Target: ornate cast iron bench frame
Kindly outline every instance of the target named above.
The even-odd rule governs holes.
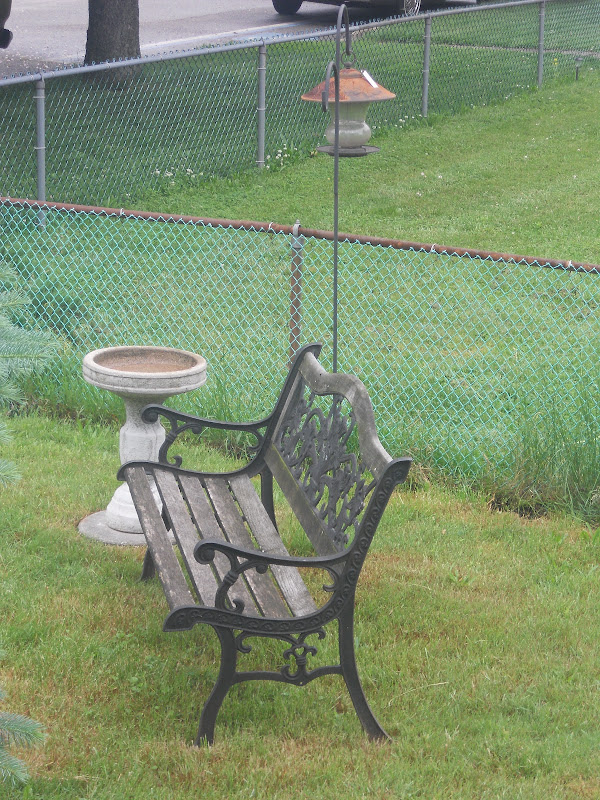
[[[157,462],[129,462],[119,470],[119,478],[128,482],[148,545],[142,576],[145,580],[158,573],[170,610],[162,628],[166,631],[184,631],[201,622],[213,626],[221,643],[221,662],[219,676],[202,712],[196,743],[213,741],[216,716],[230,687],[243,681],[265,679],[301,686],[324,674],[342,674],[362,726],[371,738],[389,738],[369,707],[360,682],[355,659],[353,626],[355,590],[364,559],[394,487],[406,479],[411,459],[392,459],[377,437],[372,406],[364,385],[355,376],[327,373],[317,360],[321,346],[313,343],[297,354],[272,415],[253,423],[226,423],[201,419],[158,406],[147,406],[143,417],[150,422],[162,416],[171,426]],[[209,428],[243,432],[254,437],[253,457],[241,470],[219,474],[183,470],[179,456],[169,461],[168,448],[185,430],[199,435]],[[278,532],[273,494],[275,479],[312,546],[313,557],[290,556]],[[273,671],[237,671],[238,656],[250,651],[253,636],[285,642],[285,666]],[[338,621],[339,663],[309,668],[308,659],[318,653],[315,643],[324,638],[326,624]],[[317,568],[327,573],[326,600],[317,604],[300,574],[304,568]],[[154,482],[161,496],[162,510],[157,505],[150,485]],[[260,477],[260,497],[251,479]],[[178,559],[169,529],[182,556]]]

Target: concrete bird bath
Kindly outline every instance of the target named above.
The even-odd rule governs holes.
[[[120,432],[120,464],[133,460],[157,461],[159,449],[165,438],[165,430],[159,422],[148,424],[141,419],[142,408],[151,403],[163,403],[168,397],[198,388],[206,382],[206,363],[205,358],[187,351],[164,347],[144,346],[123,346],[105,348],[88,353],[83,360],[83,377],[90,384],[112,392],[123,399],[127,418]],[[83,535],[113,544],[145,544],[143,534],[127,484],[122,484],[116,491],[106,510],[90,515],[80,522],[79,530]],[[156,487],[151,488],[158,499]]]

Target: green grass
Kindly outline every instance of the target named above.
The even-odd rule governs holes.
[[[340,250],[340,367],[363,378],[373,396],[380,434],[392,454],[411,453],[422,465],[488,489],[500,503],[533,510],[557,503],[593,519],[599,518],[597,437],[586,410],[597,405],[597,348],[600,287],[596,276],[343,244]],[[3,256],[21,275],[34,301],[34,321],[51,326],[63,339],[62,362],[30,385],[28,391],[35,403],[54,412],[94,420],[117,419],[122,412],[119,401],[82,383],[79,360],[85,352],[105,345],[153,343],[200,351],[209,359],[210,381],[191,399],[175,400],[208,416],[247,418],[268,412],[286,371],[290,251],[286,237],[130,220],[108,220],[89,215],[48,215],[46,228],[38,227],[36,212],[5,211]],[[600,204],[598,111],[600,80],[597,71],[585,70],[582,77],[490,107],[377,136],[382,152],[368,159],[341,163],[341,229],[399,238],[600,263],[595,208]],[[299,217],[306,227],[330,228],[332,160],[322,157],[249,176],[211,181],[191,191],[179,187],[146,197],[145,206],[175,212],[290,222]],[[307,241],[304,256],[303,341],[322,339],[330,347],[331,247],[317,240]]]
[[[395,495],[379,529],[358,588],[356,637],[359,668],[372,707],[394,740],[389,746],[366,741],[340,681],[330,677],[301,690],[262,683],[235,688],[226,700],[218,721],[214,748],[193,749],[199,712],[215,677],[218,663],[217,640],[208,628],[180,635],[160,632],[167,607],[158,583],[140,584],[141,550],[109,547],[79,536],[75,527],[81,518],[104,507],[116,486],[117,429],[25,416],[11,419],[15,439],[3,451],[20,466],[24,479],[0,494],[0,620],[0,683],[7,692],[7,708],[44,722],[49,736],[42,749],[24,752],[33,778],[25,792],[5,791],[5,800],[122,800],[220,798],[376,798],[577,800],[598,795],[600,721],[597,702],[599,537],[596,532],[563,515],[531,520],[489,509],[483,496],[424,485]],[[207,467],[221,470],[226,462],[216,451],[199,451]],[[277,648],[259,649],[259,656],[281,658]]]
[[[572,79],[538,91],[530,91],[508,102],[446,118],[434,118],[430,124],[377,133],[376,142],[382,152],[366,159],[347,159],[340,162],[340,231],[495,251],[600,263],[600,248],[595,210],[600,199],[599,172],[600,132],[596,123],[600,101],[600,76],[588,67],[577,82]],[[322,155],[291,167],[274,165],[263,173],[213,181],[192,189],[148,195],[141,207],[169,212],[235,219],[256,219],[291,224],[298,218],[305,227],[332,230],[332,160]]]
[[[539,5],[530,5],[505,9],[490,9],[472,14],[446,16],[432,27],[432,35],[438,43],[496,47],[510,49],[537,49],[539,32]],[[577,6],[570,0],[548,3],[545,8],[544,43],[545,49],[569,52],[573,50],[596,51],[600,43],[596,22],[598,6],[593,0]]]

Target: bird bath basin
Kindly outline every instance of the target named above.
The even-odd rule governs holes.
[[[163,347],[144,346],[112,347],[94,351],[86,355],[83,360],[83,375],[86,381],[100,388],[106,389],[122,396],[138,396],[167,397],[189,391],[202,385],[206,379],[206,362],[203,357],[186,351]]]
[[[135,460],[157,461],[159,449],[165,438],[165,431],[160,422],[146,423],[141,418],[142,408],[151,403],[162,403],[169,397],[187,392],[202,386],[206,380],[206,361],[203,357],[187,351],[172,348],[148,346],[123,346],[105,348],[88,353],[83,360],[83,377],[90,384],[112,392],[122,398],[125,404],[126,420],[120,432],[120,464]],[[142,530],[127,485],[123,483],[116,491],[106,510],[90,515],[79,524],[79,531],[89,537],[116,544],[144,544]],[[158,498],[156,487],[152,487],[154,494]]]

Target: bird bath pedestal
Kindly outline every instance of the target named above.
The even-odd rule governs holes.
[[[123,399],[127,418],[120,432],[120,464],[135,460],[158,461],[158,453],[166,434],[160,422],[146,423],[141,418],[142,408],[151,403],[163,403],[168,397],[198,388],[206,382],[206,360],[200,356],[186,351],[164,347],[144,346],[123,346],[95,350],[83,358],[83,377],[88,383],[116,394]],[[109,543],[143,545],[145,541],[135,508],[127,484],[122,484],[116,491],[106,510],[90,515],[80,522],[79,530],[83,535]],[[156,487],[152,486],[153,491],[158,498]]]

